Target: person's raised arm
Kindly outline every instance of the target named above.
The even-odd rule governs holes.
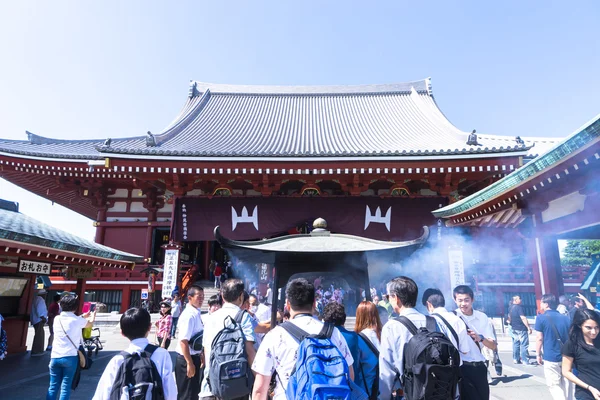
[[[269,320],[269,322],[259,322],[254,329],[255,334],[256,333],[263,334],[269,333],[271,324]]]
[[[581,299],[585,304],[588,309],[593,310],[595,309],[591,302],[584,296],[580,293],[578,293],[577,298]]]
[[[83,327],[86,329],[92,328],[95,321],[96,315],[96,310],[92,311],[94,312],[88,312],[82,315],[83,318],[87,319],[87,322],[85,326]]]

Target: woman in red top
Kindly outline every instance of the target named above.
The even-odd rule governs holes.
[[[216,264],[214,272],[215,280],[215,288],[220,288],[222,271],[220,265]]]
[[[170,303],[164,301],[160,303],[160,318],[155,324],[157,328],[157,339],[159,346],[165,349],[168,349],[170,344],[171,338],[172,319],[171,312],[171,307]]]

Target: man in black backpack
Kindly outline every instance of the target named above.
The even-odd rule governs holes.
[[[247,398],[252,389],[253,374],[250,369],[256,353],[254,346],[255,339],[251,316],[241,308],[245,297],[245,287],[243,281],[239,279],[230,279],[221,284],[221,293],[223,301],[222,307],[205,318],[206,324],[203,338],[204,352],[204,362],[207,367],[207,373],[205,373],[199,397],[206,400],[214,400],[221,397],[230,400]],[[228,381],[236,386],[234,392],[243,392],[247,388],[247,393],[231,397],[218,395]],[[222,337],[226,332],[230,339],[234,339],[241,345],[230,347],[220,341],[218,337]],[[230,362],[236,368],[216,368],[213,366],[221,361]],[[235,378],[243,383],[236,382],[232,377],[224,376],[234,369],[243,376]],[[232,360],[230,352],[236,353],[241,362]],[[217,349],[213,348],[216,344]]]
[[[100,378],[93,400],[105,400],[120,399],[123,388],[131,386],[135,390],[152,390],[152,399],[177,400],[177,389],[173,373],[173,367],[170,355],[167,350],[149,344],[147,336],[151,328],[151,321],[150,314],[142,308],[131,308],[124,313],[120,320],[121,333],[131,341],[130,345],[125,351],[111,359]],[[132,381],[126,381],[127,377],[126,371],[132,372]],[[152,384],[151,388],[148,384]]]
[[[380,398],[386,400],[390,399],[395,391],[401,388],[401,384],[400,379],[403,373],[403,366],[404,350],[405,346],[413,336],[404,324],[400,323],[397,319],[390,319],[383,328],[381,336],[381,343],[379,360],[380,376],[380,382],[379,386],[380,394]],[[388,296],[395,313],[408,318],[417,328],[426,327],[426,317],[414,309],[417,303],[418,291],[416,283],[411,279],[404,276],[400,276],[388,282],[387,287]]]
[[[441,331],[451,340],[454,345],[460,352],[461,356],[466,354],[470,351],[469,342],[471,339],[468,334],[464,322],[456,315],[445,308],[445,298],[443,294],[439,289],[433,288],[429,288],[425,290],[422,298],[422,302],[429,312],[438,322]]]

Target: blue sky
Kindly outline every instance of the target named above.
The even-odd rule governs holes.
[[[55,138],[99,138],[141,135],[147,131],[158,132],[173,119],[186,99],[189,80],[238,84],[357,84],[398,82],[432,77],[435,100],[451,121],[461,129],[514,136],[565,136],[600,112],[600,43],[599,36],[600,1],[501,1],[388,1],[362,2],[354,1],[131,1],[69,2],[16,1],[0,3],[0,138],[26,139],[25,130]],[[0,180],[0,197],[21,202],[22,212],[91,239],[94,230],[89,220]]]

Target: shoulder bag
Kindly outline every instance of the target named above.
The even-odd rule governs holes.
[[[59,323],[64,333],[67,338],[75,348],[77,351],[79,359],[79,367],[82,369],[86,370],[90,368],[93,362],[91,358],[86,355],[85,349],[80,345],[78,348],[75,344],[71,339],[66,332],[62,323],[61,319],[59,317]]]
[[[556,336],[556,340],[557,340],[559,344],[559,348],[562,355],[563,347],[565,342],[563,341],[561,336],[556,326],[552,320],[549,316],[547,316],[547,320],[551,327],[553,331],[553,332]]]

